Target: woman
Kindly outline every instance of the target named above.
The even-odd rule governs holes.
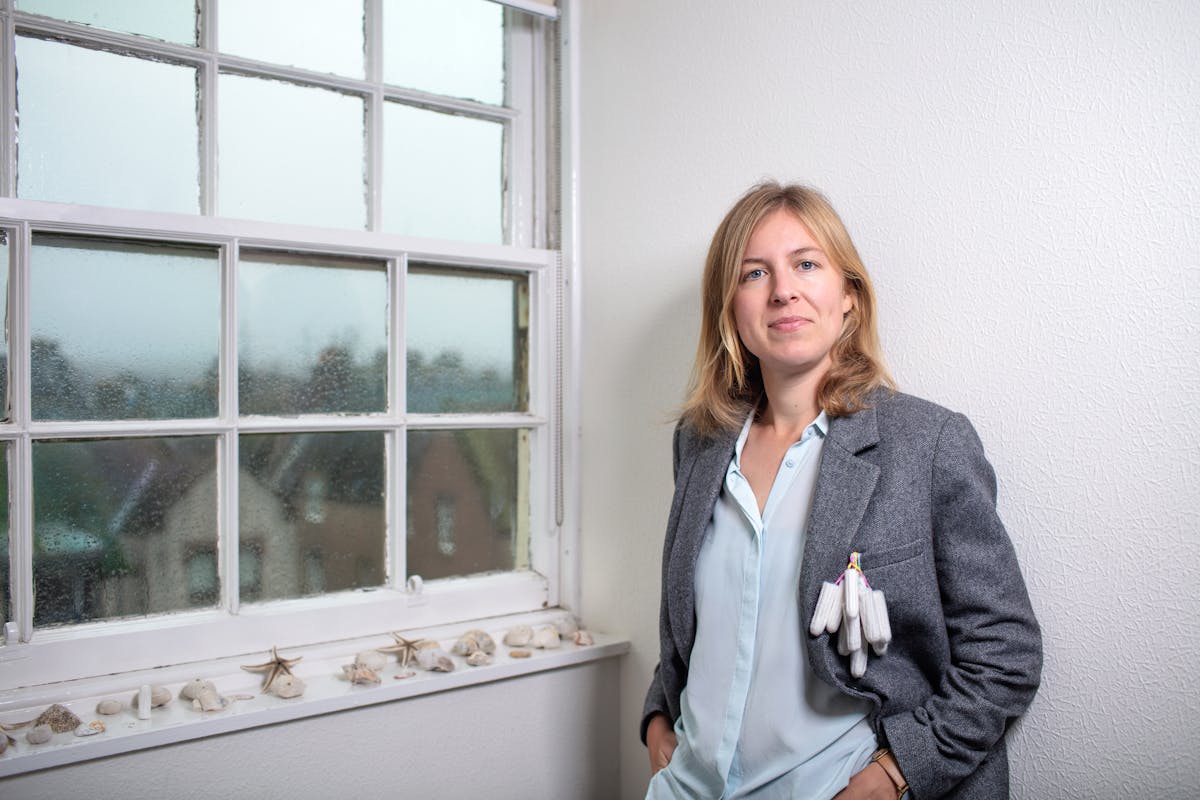
[[[847,231],[825,198],[810,188],[767,183],[754,187],[735,204],[714,234],[704,273],[701,334],[693,387],[674,437],[675,487],[664,547],[659,661],[647,696],[641,730],[655,772],[647,797],[748,798],[1007,798],[1008,768],[1003,737],[1007,724],[1027,707],[1037,689],[1041,663],[1040,634],[1010,540],[995,511],[995,478],[967,418],[894,390],[880,359],[873,288]],[[883,654],[871,653],[862,677],[855,677],[833,634],[808,632],[823,582],[836,582],[853,554],[871,589],[883,591],[893,638]]]

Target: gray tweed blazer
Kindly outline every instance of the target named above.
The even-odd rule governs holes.
[[[799,602],[806,629],[823,581],[837,579],[853,550],[862,552],[862,567],[872,587],[884,590],[894,638],[884,657],[871,653],[866,674],[857,680],[849,674],[847,658],[837,655],[836,636],[811,637],[807,630],[777,633],[802,637],[815,676],[849,695],[865,698],[873,704],[872,724],[881,742],[891,748],[910,785],[912,799],[959,798],[979,800],[1008,797],[1008,766],[1003,736],[1008,724],[1028,707],[1038,687],[1042,661],[1041,636],[1011,542],[995,510],[996,481],[977,434],[966,417],[907,394],[875,394],[872,408],[832,420],[824,447],[804,544]],[[676,721],[696,631],[694,581],[697,556],[734,449],[737,430],[706,439],[680,425],[674,439],[675,490],[669,516],[663,556],[659,662],[647,694],[641,727],[643,742],[650,717],[658,712]]]

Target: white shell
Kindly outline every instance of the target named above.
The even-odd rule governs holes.
[[[507,632],[503,638],[503,643],[510,647],[524,647],[530,644],[533,638],[534,634],[532,627],[525,625],[518,625]]]
[[[387,658],[385,654],[375,650],[367,650],[356,654],[354,662],[354,666],[363,667],[376,672],[384,669],[387,664]]]
[[[271,690],[276,696],[286,699],[297,697],[303,694],[306,687],[304,682],[297,676],[289,674],[283,674],[276,677],[272,684]]]
[[[449,672],[454,670],[454,663],[447,653],[438,647],[425,647],[419,649],[416,655],[416,660],[421,667],[428,671]]]
[[[488,654],[494,653],[496,646],[495,642],[487,632],[477,629],[469,631],[457,640],[452,649],[453,654],[464,656],[468,656],[478,651]]]
[[[580,646],[594,645],[594,638],[591,633],[585,630],[578,630],[572,635],[572,639],[575,645]]]
[[[53,735],[53,731],[49,724],[42,724],[34,727],[26,733],[26,740],[31,744],[41,744],[50,741]]]
[[[356,662],[356,663],[342,666],[344,677],[352,684],[377,684],[381,682],[376,670]]]
[[[223,710],[227,706],[229,701],[219,695],[214,688],[202,688],[192,700],[193,708],[207,712]]]
[[[568,638],[572,636],[579,628],[578,624],[573,616],[565,616],[556,620],[554,624],[561,637]]]
[[[482,666],[492,663],[493,657],[489,654],[481,650],[477,650],[465,658],[469,666]]]
[[[120,713],[123,707],[120,700],[113,698],[107,698],[98,703],[96,709],[96,713],[102,715],[114,715]]]
[[[74,731],[76,737],[85,737],[94,735],[105,732],[105,726],[103,722],[99,720],[95,720],[91,722],[79,725]]]
[[[531,645],[536,648],[547,649],[557,648],[561,645],[559,633],[556,627],[548,625],[540,628],[535,632]]]
[[[165,705],[172,700],[172,692],[164,686],[158,685],[151,686],[151,693],[150,704],[151,708],[157,708]],[[139,693],[135,693],[131,700],[130,707],[135,710],[138,709]]]
[[[210,681],[197,678],[185,684],[180,690],[179,695],[181,699],[194,700],[198,698],[200,693],[205,690],[215,691],[215,685]]]

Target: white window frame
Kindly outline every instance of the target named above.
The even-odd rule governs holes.
[[[6,688],[43,686],[50,683],[259,652],[273,645],[285,648],[575,605],[574,534],[564,534],[562,434],[565,416],[577,408],[561,364],[571,335],[562,333],[574,297],[565,292],[560,253],[545,246],[557,237],[551,221],[556,203],[550,172],[559,168],[551,146],[554,107],[539,82],[552,80],[549,32],[520,13],[506,10],[508,41],[509,106],[504,109],[375,85],[368,107],[378,123],[384,96],[443,110],[487,114],[507,122],[505,215],[510,245],[451,242],[357,230],[336,230],[214,217],[215,114],[205,114],[201,215],[166,214],[15,198],[13,34],[19,29],[49,36],[87,39],[95,44],[198,65],[201,86],[213,87],[219,67],[231,67],[314,85],[361,89],[363,82],[216,55],[210,34],[199,48],[171,45],[11,11],[7,2],[0,11],[0,31],[7,37],[4,81],[0,85],[5,134],[0,169],[0,226],[10,231],[9,356],[12,405],[9,423],[0,423],[0,439],[9,449],[11,591],[20,602],[0,654]],[[221,395],[219,417],[194,420],[80,422],[33,422],[27,400],[30,382],[29,255],[34,234],[62,234],[213,246],[220,252],[222,321],[220,356]],[[132,435],[215,435],[218,439],[219,532],[223,607],[34,630],[32,622],[32,443],[35,439]],[[237,547],[227,547],[237,523],[237,452],[238,433],[363,430],[385,430],[387,469],[388,583],[376,589],[238,606]],[[386,263],[389,281],[389,411],[383,414],[237,418],[237,253],[243,248],[365,258]],[[406,431],[481,427],[529,429],[530,571],[438,580],[419,586],[404,579],[404,491]],[[529,406],[524,413],[441,415],[405,414],[403,297],[408,263],[527,274],[529,282]],[[369,137],[367,161],[377,175],[381,143]],[[368,228],[377,228],[379,197],[373,190],[368,207]],[[366,0],[368,20],[379,20],[380,0]],[[201,30],[215,30],[213,14],[205,11]]]

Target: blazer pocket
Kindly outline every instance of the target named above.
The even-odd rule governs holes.
[[[918,540],[909,543],[880,550],[861,550],[861,565],[864,572],[869,578],[873,571],[909,560],[921,555],[925,547],[925,541]]]

